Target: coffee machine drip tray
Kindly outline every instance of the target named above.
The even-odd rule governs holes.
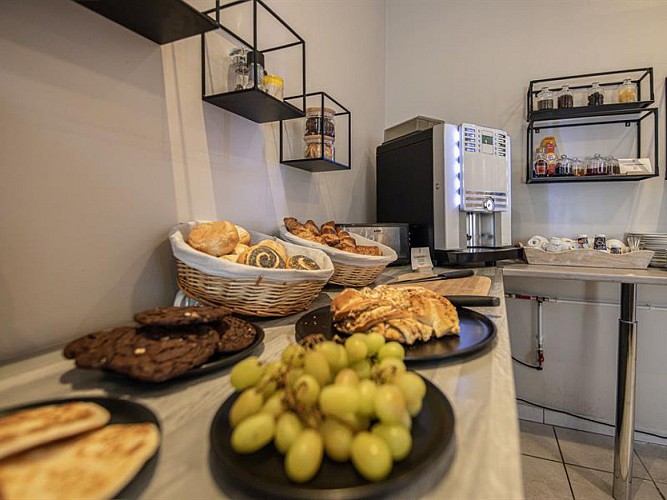
[[[504,260],[521,259],[523,255],[523,250],[517,246],[506,246],[504,247],[471,247],[466,249],[456,250],[436,250],[436,260],[439,265],[458,265],[484,263],[487,267],[495,265],[497,261]]]

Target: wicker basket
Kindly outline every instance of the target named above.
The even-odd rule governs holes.
[[[396,253],[392,248],[356,234],[350,234],[359,245],[373,245],[381,248],[383,257],[357,255],[301,238],[290,233],[283,224],[280,228],[280,234],[282,238],[289,242],[309,248],[319,249],[329,256],[334,267],[334,272],[328,283],[352,287],[362,287],[370,285],[375,282],[378,277],[390,262],[395,261],[398,257]]]
[[[225,306],[231,308],[235,313],[265,317],[290,315],[308,309],[317,297],[325,284],[327,280],[308,280],[297,282],[287,282],[268,279],[264,277],[253,279],[232,279],[206,274],[192,267],[177,259],[178,285],[187,296],[204,304],[214,306]]]
[[[215,306],[225,306],[240,314],[267,317],[284,316],[306,310],[311,306],[334,271],[333,265],[327,255],[320,251],[301,247],[287,242],[281,242],[285,247],[289,255],[304,254],[314,259],[320,266],[320,270],[310,271],[283,269],[262,269],[223,261],[194,250],[183,241],[196,222],[176,225],[170,232],[170,241],[176,262],[178,286],[186,296],[203,304]],[[272,237],[249,230],[253,243]]]

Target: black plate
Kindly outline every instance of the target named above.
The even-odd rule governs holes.
[[[411,346],[405,345],[405,363],[416,362],[459,359],[469,357],[486,348],[495,338],[497,331],[495,324],[486,315],[464,308],[457,308],[461,332],[459,336],[449,335],[438,339],[434,338],[426,342],[417,342]],[[333,326],[329,305],[305,313],[296,323],[296,340],[299,341],[311,334],[321,334],[330,339],[339,333]]]
[[[224,369],[249,356],[262,344],[265,334],[262,328],[254,323],[247,322],[256,329],[256,336],[251,345],[241,351],[227,355],[221,354],[216,354],[200,366],[193,368],[178,376],[161,382],[157,382],[145,381],[131,377],[128,375],[111,370],[102,370],[106,373],[115,378],[148,384],[161,384],[181,380],[191,379]],[[95,368],[86,368],[76,367],[87,370],[98,370]]]
[[[442,479],[455,454],[454,413],[449,399],[434,385],[424,378],[427,388],[421,412],[413,420],[412,432],[413,444],[410,454],[402,461],[394,463],[392,471],[388,478],[379,482],[369,482],[357,473],[351,462],[339,463],[330,460],[325,456],[319,471],[313,479],[304,484],[290,483],[284,472],[284,457],[270,444],[257,452],[245,455],[234,452],[229,444],[232,430],[228,422],[229,410],[240,393],[235,393],[226,400],[217,412],[211,425],[210,433],[213,475],[223,483],[227,483],[257,498],[330,499],[343,500],[355,498],[377,497],[392,494],[405,487],[417,488],[423,493]]]
[[[161,426],[157,417],[150,409],[133,401],[101,397],[80,397],[72,398],[48,400],[11,407],[0,410],[0,417],[5,416],[17,411],[49,405],[73,402],[88,402],[95,403],[107,409],[110,414],[110,424],[147,423],[154,423],[160,431],[161,440]],[[116,498],[130,499],[138,498],[150,482],[156,468],[160,446],[129,483],[117,494]]]

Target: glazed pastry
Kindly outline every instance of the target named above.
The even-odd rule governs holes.
[[[304,270],[319,270],[320,268],[318,264],[311,258],[307,256],[303,255],[294,255],[289,257],[286,263],[286,267],[289,269]]]
[[[271,248],[275,250],[285,263],[288,257],[285,247],[280,243],[271,239],[267,239],[259,242],[257,246],[266,246]]]
[[[330,221],[323,223],[320,229],[320,233],[323,234],[336,234],[337,232],[334,221]]]
[[[329,233],[326,233],[321,236],[326,245],[332,246],[336,246],[340,243],[340,239],[338,235]]]
[[[300,228],[305,228],[305,226],[299,222],[296,218],[290,217],[284,217],[283,221],[288,231],[293,232],[295,229]]]
[[[239,237],[239,243],[245,245],[250,245],[251,239],[251,237],[248,231],[244,228],[240,226],[236,225],[235,227],[236,227]]]
[[[239,235],[233,223],[226,221],[218,221],[199,224],[193,228],[186,242],[195,249],[216,257],[229,254],[239,242]]]
[[[320,235],[320,232],[316,224],[311,220],[307,220],[305,224],[304,225],[305,228],[310,231],[313,235],[318,236]]]
[[[363,245],[358,245],[354,248],[353,252],[361,255],[374,256],[381,256],[383,255],[379,247],[370,245],[365,246]]]
[[[285,261],[275,249],[271,247],[263,245],[256,245],[251,247],[239,257],[238,262],[256,267],[274,269],[285,269]]]

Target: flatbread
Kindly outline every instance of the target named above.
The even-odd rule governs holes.
[[[0,418],[0,459],[58,439],[69,437],[101,427],[109,421],[111,414],[103,407],[91,402],[74,402],[56,405],[51,405],[19,411]]]
[[[111,498],[121,491],[159,447],[159,432],[156,426],[150,423],[135,424],[119,424],[109,425],[101,429],[36,448],[0,461],[0,498],[11,499]]]

